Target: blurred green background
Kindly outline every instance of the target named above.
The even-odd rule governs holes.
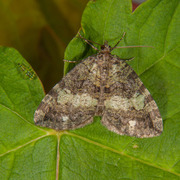
[[[7,46],[16,48],[31,65],[41,80],[44,86],[46,94],[63,76],[63,64],[64,66],[63,58],[65,49],[70,40],[75,36],[80,27],[81,16],[86,5],[89,0],[22,0],[0,0],[0,46]],[[137,5],[137,1],[134,5],[134,9]]]

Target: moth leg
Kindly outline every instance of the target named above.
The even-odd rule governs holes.
[[[115,59],[118,59],[120,61],[130,61],[134,59],[136,57],[133,57],[126,59],[119,58],[118,56],[114,55],[113,56],[117,58]]]
[[[94,42],[91,41],[86,39],[80,34],[80,32],[78,32],[80,38],[83,39],[87,44],[89,44],[90,46],[97,51],[99,51],[98,48],[97,48],[93,45],[91,43],[94,43]],[[98,43],[95,43],[95,44],[98,44],[99,45]],[[91,43],[90,42],[91,42]]]
[[[120,60],[129,61],[133,60],[135,57],[131,57],[133,58],[123,59],[120,58]]]
[[[77,63],[77,61],[75,61],[67,60],[63,59],[64,62],[73,63]]]

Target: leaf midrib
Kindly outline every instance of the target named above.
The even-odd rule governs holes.
[[[180,174],[170,170],[156,165],[138,158],[132,156],[124,153],[112,148],[100,143],[94,141],[84,137],[78,135],[67,131],[63,131],[62,133],[57,133],[55,136],[57,137],[58,141],[57,149],[60,149],[60,140],[61,136],[65,135],[69,135],[70,136],[75,137],[82,140],[86,142],[97,146],[107,150],[126,157],[139,162],[143,164],[145,164],[152,167],[157,168],[166,172],[168,172],[177,176],[180,176]],[[30,144],[31,143],[35,142],[45,137],[52,136],[54,136],[54,134],[51,134],[48,130],[47,132],[46,130],[47,134],[34,139],[22,145],[10,150],[5,153],[1,154],[0,157],[4,156],[9,153],[16,151]],[[59,177],[59,168],[57,168],[61,165],[59,164],[60,160],[60,151],[59,153],[59,158],[57,160],[59,159],[59,161],[57,161],[56,168],[56,179],[60,178]],[[58,150],[57,151],[58,153]],[[58,158],[58,155],[57,156]]]

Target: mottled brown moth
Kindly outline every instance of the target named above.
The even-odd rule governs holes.
[[[121,135],[135,136],[140,138],[147,137],[152,137],[160,135],[163,130],[163,125],[161,116],[158,108],[149,91],[145,87],[140,79],[133,69],[123,60],[116,56],[110,53],[116,48],[125,48],[123,47],[117,47],[118,43],[113,47],[109,46],[107,42],[102,45],[100,50],[93,46],[91,41],[87,40],[80,35],[80,37],[98,51],[98,53],[85,59],[73,69],[58,83],[52,88],[50,92],[46,95],[37,109],[34,116],[34,120],[36,125],[44,127],[52,128],[58,131],[63,130],[69,130],[83,127],[84,126],[93,122],[93,116],[102,116],[101,123],[109,130]]]

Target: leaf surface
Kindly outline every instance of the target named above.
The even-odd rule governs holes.
[[[0,179],[92,179],[179,179],[180,173],[180,159],[179,155],[180,149],[180,135],[179,131],[180,125],[180,92],[179,94],[180,85],[179,36],[177,31],[180,27],[178,22],[179,4],[179,0],[150,0],[138,7],[135,12],[131,13],[131,1],[127,0],[98,0],[89,2],[84,12],[82,19],[82,28],[81,33],[85,38],[101,44],[103,44],[106,39],[111,46],[115,45],[125,31],[126,36],[119,46],[138,45],[147,45],[155,47],[153,48],[117,49],[112,52],[122,58],[136,57],[129,63],[138,74],[150,92],[157,103],[163,119],[164,126],[164,130],[161,136],[152,138],[146,138],[142,139],[133,137],[121,136],[107,130],[100,122],[100,118],[96,117],[92,124],[76,130],[57,133],[53,130],[34,126],[33,117],[34,112],[44,95],[42,86],[37,76],[31,80],[17,65],[17,63],[24,63],[28,68],[29,66],[16,50],[7,48],[0,48],[0,62],[1,66],[0,77],[0,110]],[[65,59],[79,61],[96,52],[79,37],[75,37],[68,46],[65,53]],[[73,67],[72,63],[66,63],[65,68],[65,74]]]

